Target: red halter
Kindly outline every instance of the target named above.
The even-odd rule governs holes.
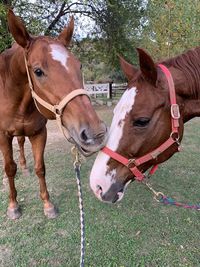
[[[101,151],[108,155],[115,160],[126,166],[133,174],[134,175],[136,180],[141,181],[146,177],[138,168],[138,167],[147,162],[153,159],[155,159],[162,153],[170,147],[175,143],[178,145],[178,147],[177,151],[179,151],[179,133],[178,134],[179,123],[180,113],[178,104],[176,102],[176,97],[174,84],[172,76],[168,68],[161,64],[157,65],[159,66],[165,75],[168,83],[169,89],[170,98],[171,106],[171,124],[172,130],[169,138],[162,144],[157,148],[151,152],[141,157],[134,159],[128,159],[107,147],[104,147]],[[158,165],[154,165],[152,169],[150,170],[149,174],[153,174],[157,169]],[[135,165],[132,167],[130,166]]]

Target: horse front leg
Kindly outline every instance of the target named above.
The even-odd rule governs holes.
[[[26,175],[26,177],[30,175],[29,171],[27,167],[26,162],[25,154],[24,150],[25,136],[17,136],[17,140],[19,148],[19,154],[20,152],[19,159],[20,167],[22,172],[25,177]],[[8,182],[8,178],[5,172],[4,171],[3,178],[3,183],[4,187],[7,187]]]
[[[17,139],[18,142],[20,155],[19,158],[20,167],[24,176],[29,176],[30,174],[26,164],[25,152],[24,151],[25,136],[18,136]]]
[[[57,211],[53,204],[51,203],[49,199],[49,195],[46,184],[45,177],[45,172],[44,155],[44,151],[46,143],[47,133],[46,128],[47,127],[43,128],[41,132],[36,135],[29,137],[29,139],[32,145],[32,150],[34,158],[35,164],[35,172],[39,179],[40,193],[41,199],[43,200],[44,206],[44,214],[49,218],[53,218],[57,217]]]
[[[8,178],[5,171],[5,164],[3,161],[3,167],[4,165],[3,170],[4,168],[3,179],[3,187],[6,189],[8,185]]]
[[[6,174],[8,178],[9,188],[10,189],[9,194],[9,203],[7,211],[7,216],[11,219],[17,219],[21,216],[21,212],[17,201],[17,191],[16,191],[14,179],[16,174],[17,168],[17,166],[14,160],[13,160],[12,137],[8,137],[2,134],[0,136],[0,148],[2,152],[4,160],[4,169]]]

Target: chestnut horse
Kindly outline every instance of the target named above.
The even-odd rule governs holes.
[[[127,62],[122,58],[120,59],[122,69],[128,81],[128,86],[122,97],[114,109],[114,115],[111,126],[107,145],[98,155],[92,169],[90,177],[90,185],[95,194],[100,200],[110,202],[115,202],[122,199],[126,187],[131,180],[143,180],[145,176],[144,172],[151,167],[167,160],[177,151],[183,134],[184,123],[193,118],[200,116],[200,47],[198,47],[178,56],[164,61],[158,64],[154,63],[153,58],[142,49],[138,49],[139,57],[140,70]]]
[[[40,195],[44,205],[44,212],[47,217],[52,218],[56,216],[56,209],[50,200],[45,180],[45,168],[43,155],[46,142],[46,125],[47,119],[58,119],[61,128],[67,131],[70,141],[77,144],[80,150],[87,155],[99,150],[105,142],[106,134],[106,129],[105,124],[101,122],[93,108],[90,101],[83,88],[83,82],[81,72],[81,64],[68,49],[69,44],[73,33],[74,25],[73,17],[68,25],[56,39],[46,36],[32,37],[28,32],[22,21],[9,9],[8,16],[8,23],[10,31],[16,42],[12,47],[3,52],[0,56],[0,146],[3,155],[5,171],[9,181],[9,186],[10,190],[7,214],[9,218],[14,219],[19,218],[21,214],[17,199],[17,192],[15,186],[14,179],[17,169],[16,164],[13,159],[12,141],[14,136],[28,136],[32,146],[35,164],[35,172],[39,179],[40,191]]]

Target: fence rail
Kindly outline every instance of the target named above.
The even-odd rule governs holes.
[[[125,89],[126,89],[127,83],[101,83],[97,84],[85,84],[85,89],[87,90],[88,94],[95,98],[97,98],[98,94],[100,96],[105,96],[106,94],[107,99],[112,99],[113,97],[117,97],[117,96],[122,94]]]

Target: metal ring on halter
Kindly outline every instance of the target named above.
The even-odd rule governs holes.
[[[180,143],[179,138],[180,140],[179,133],[177,132],[171,132],[170,137],[178,144],[176,145],[180,145]],[[178,135],[177,136],[175,139],[174,135]]]
[[[135,162],[135,161],[134,157],[133,159],[129,159],[128,162],[129,163],[125,165],[129,168],[130,168],[130,165],[135,164],[133,165],[137,166]]]
[[[58,107],[58,105],[54,105],[53,107],[53,111],[55,114],[56,115],[61,116],[62,114],[62,109],[61,111]]]

